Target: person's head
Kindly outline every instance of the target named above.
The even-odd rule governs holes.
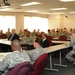
[[[20,51],[21,50],[20,41],[18,40],[13,40],[11,43],[12,52],[13,51]]]
[[[3,32],[3,30],[0,30],[0,34],[4,33]]]
[[[42,39],[40,38],[36,38],[33,44],[34,46],[34,48],[39,48],[37,47],[42,46]]]
[[[42,35],[42,39],[48,38],[47,37],[47,36],[44,32]]]
[[[26,34],[27,37],[31,36],[30,35],[30,31],[27,31]]]
[[[49,34],[51,32],[49,28],[48,31]]]
[[[21,28],[19,32],[22,32],[22,30]]]
[[[36,32],[36,29],[34,29],[33,32]]]
[[[8,32],[10,32],[10,28],[8,28]]]
[[[12,34],[15,34],[15,29],[12,29],[11,33],[12,31]]]
[[[72,33],[71,36],[73,38],[75,38],[75,33]]]

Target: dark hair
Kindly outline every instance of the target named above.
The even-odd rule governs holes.
[[[35,39],[35,43],[36,42],[42,46],[42,39],[39,37]]]

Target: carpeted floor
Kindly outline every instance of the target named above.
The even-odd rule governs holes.
[[[69,62],[64,58],[62,60],[62,64],[64,64],[68,66],[66,67],[61,67],[53,66],[53,68],[56,68],[60,70],[57,72],[55,71],[45,70],[42,75],[75,75],[75,67],[73,67],[73,64]],[[58,59],[57,58],[53,58],[53,62],[56,63],[57,63]],[[49,65],[49,60],[48,62],[46,67],[50,66]]]

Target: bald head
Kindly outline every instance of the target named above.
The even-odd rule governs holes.
[[[20,51],[21,49],[20,43],[19,40],[13,40],[11,43],[11,47],[13,51],[17,51],[16,50]]]

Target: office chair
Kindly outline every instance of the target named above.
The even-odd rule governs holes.
[[[30,63],[28,62],[24,62],[22,63],[21,63],[14,67],[13,69],[9,70],[10,71],[6,74],[9,75],[28,75],[28,74],[30,67]]]
[[[48,41],[49,39],[50,46],[52,46],[52,36],[47,36]]]
[[[52,36],[47,36],[47,39],[52,40]]]
[[[65,35],[61,35],[58,40],[61,41],[67,41],[67,37]]]
[[[38,75],[42,74],[46,65],[48,57],[48,54],[45,53],[43,54],[35,61],[33,65],[34,69],[33,71],[30,71],[28,75]]]
[[[7,39],[7,35],[5,34],[1,34],[0,37],[2,39]]]

